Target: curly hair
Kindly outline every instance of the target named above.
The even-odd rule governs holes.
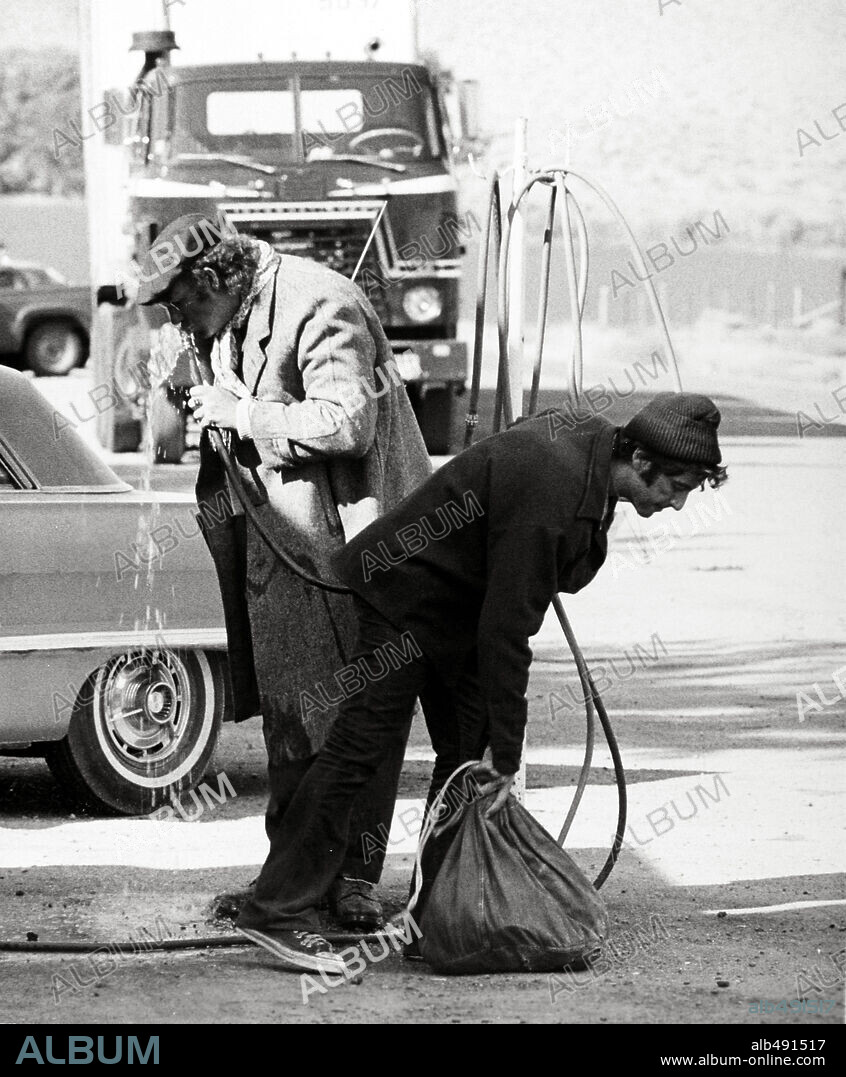
[[[192,263],[185,273],[195,286],[206,286],[202,270],[211,269],[217,275],[222,290],[233,296],[242,296],[249,287],[258,266],[260,255],[256,242],[250,236],[234,235],[225,238],[212,249]]]
[[[710,487],[717,489],[729,479],[725,467],[700,461],[684,461],[664,456],[639,442],[624,436],[620,429],[615,440],[613,455],[617,458],[630,461],[636,448],[640,449],[641,453],[649,462],[649,466],[642,476],[647,485],[651,485],[660,473],[671,477],[692,471],[697,475],[701,483],[708,482]]]

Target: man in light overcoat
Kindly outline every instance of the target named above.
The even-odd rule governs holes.
[[[209,382],[190,389],[195,416],[204,428],[196,492],[200,507],[218,505],[230,484],[205,428],[212,425],[224,433],[244,487],[271,537],[312,575],[337,582],[330,561],[349,539],[398,504],[432,472],[429,458],[387,340],[371,305],[354,283],[315,262],[276,253],[269,245],[240,234],[222,234],[219,224],[196,214],[175,221],[157,237],[143,267],[139,304],[165,304],[173,321],[192,334]],[[325,740],[347,686],[357,621],[350,596],[317,589],[278,561],[230,490],[233,514],[225,519],[203,512],[205,537],[217,566],[225,612],[235,718],[239,721],[261,712],[268,756],[270,797],[266,817],[267,835],[271,838],[299,784]],[[406,737],[399,734],[394,750],[360,796],[344,864],[329,899],[335,915],[348,926],[372,928],[382,920],[375,892],[385,853],[372,838],[389,832]]]

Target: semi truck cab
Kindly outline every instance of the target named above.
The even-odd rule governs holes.
[[[171,32],[136,33],[133,47],[146,55],[135,89],[138,104],[122,134],[129,157],[128,209],[131,256],[136,268],[160,231],[177,216],[194,211],[223,216],[239,230],[267,241],[279,252],[314,259],[355,280],[374,306],[391,344],[430,452],[448,452],[455,399],[465,390],[467,346],[456,339],[462,254],[475,222],[472,213],[459,214],[452,156],[458,139],[448,119],[444,78],[421,63],[332,60],[171,66],[168,54],[177,47]],[[114,448],[133,448],[147,414],[160,460],[178,459],[184,447],[185,418],[179,395],[191,374],[178,368],[167,387],[147,386],[159,398],[153,407],[139,394],[103,417]],[[134,321],[130,307],[107,315],[112,343],[94,356],[143,367],[150,340]],[[116,286],[118,302],[133,287],[125,280]]]

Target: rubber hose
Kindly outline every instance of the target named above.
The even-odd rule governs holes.
[[[537,410],[545,335],[548,316],[548,305],[552,247],[557,191],[553,186],[550,190],[546,224],[543,235],[540,288],[537,312],[536,335],[536,350],[528,409],[529,415],[533,415]]]
[[[585,695],[588,743],[582,777],[589,771],[594,745],[594,708],[600,720],[613,762],[619,799],[618,822],[613,844],[603,867],[593,884],[598,891],[610,875],[623,843],[627,816],[627,796],[625,774],[619,749],[607,712],[570,625],[560,597],[555,595],[553,604],[574,658]],[[488,221],[485,232],[485,272],[480,274],[480,286],[476,308],[477,316],[469,413],[477,417],[481,369],[484,318],[487,294],[487,250],[493,233],[498,256],[503,248],[499,183],[496,174],[490,188]],[[334,593],[351,593],[348,589],[315,576],[296,563],[267,532],[248,497],[219,431],[209,428],[209,434],[245,511],[272,552],[293,572],[307,582]],[[144,952],[163,952],[197,949],[228,948],[250,945],[240,934],[156,941],[143,946]],[[92,953],[92,942],[69,940],[25,942],[0,940],[0,952],[19,953]],[[579,324],[583,314],[587,281],[588,247],[584,217],[577,201],[573,200],[579,222],[580,264],[576,310]],[[598,192],[626,230],[639,256],[639,264],[644,276],[648,276],[637,241],[610,196],[584,177],[571,172]],[[584,791],[581,779],[559,837],[562,843],[568,832]],[[678,366],[654,286],[651,290],[673,362],[677,386],[681,388]],[[326,932],[323,937],[334,944],[361,941],[362,935]],[[542,302],[546,311],[550,259],[544,259]],[[533,177],[526,185],[519,198],[537,182],[549,182],[554,177],[551,170],[544,176]],[[469,422],[465,437],[465,449],[472,442],[475,426]],[[207,383],[193,355],[192,362],[198,383]],[[536,362],[536,378],[539,385],[542,344]],[[533,380],[532,411],[537,407],[537,395]],[[502,330],[500,326],[500,367],[502,371]],[[94,948],[124,944],[99,942]],[[498,394],[502,383],[498,378]],[[379,938],[377,934],[363,938]]]
[[[541,289],[538,307],[537,337],[536,354],[528,410],[528,415],[533,415],[537,410],[540,387],[540,379],[546,327],[549,287],[551,249],[554,226],[554,218],[557,188],[551,181],[550,203],[547,222],[545,230],[541,269]],[[589,270],[589,247],[585,219],[577,200],[573,197],[572,206],[576,214],[577,232],[579,240],[578,279],[578,304],[579,320],[583,317],[586,298]],[[548,181],[541,180],[545,185]]]
[[[275,557],[292,572],[306,582],[325,591],[338,594],[353,594],[352,590],[346,586],[315,576],[297,562],[278,544],[262,522],[255,507],[245,489],[240,475],[235,466],[219,430],[213,427],[207,427],[209,438],[221,461],[231,484],[246,514]],[[190,359],[194,375],[200,384],[209,384],[197,360],[193,354]]]
[[[589,249],[585,219],[577,200],[569,192],[559,171],[552,170],[529,177],[509,213],[500,243],[498,300],[499,374],[497,382],[497,405],[495,409],[494,430],[500,429],[502,408],[510,416],[510,383],[507,359],[507,340],[509,324],[507,309],[510,226],[514,211],[535,183],[554,184],[565,209],[565,253],[567,257],[568,285],[576,335],[570,378],[571,392],[578,397],[581,391],[581,326],[586,296],[589,261]],[[618,790],[618,816],[615,837],[605,864],[593,884],[597,890],[604,884],[618,857],[626,827],[627,801],[625,775],[619,750],[608,716],[559,598],[556,594],[553,604],[575,661],[585,700],[587,729],[585,757],[574,797],[559,836],[559,844],[565,839],[584,793],[591,766],[595,736],[594,708],[599,716],[612,758]],[[551,240],[554,211],[554,202],[548,215],[542,262],[539,304],[539,336],[530,401],[530,415],[536,410],[539,390],[543,343],[540,332],[545,329],[545,319],[541,321],[540,310],[547,310],[551,261]],[[579,271],[576,277],[569,206],[570,198],[576,211],[579,241]],[[484,317],[487,295],[487,274],[479,272],[480,291],[477,297],[477,317]],[[473,386],[480,385],[482,354],[481,344],[478,337],[473,356]],[[465,438],[465,448],[471,443],[474,430],[468,427]],[[492,198],[487,209],[492,212]],[[487,258],[486,250],[479,255]],[[670,343],[670,355],[675,357]],[[487,243],[490,234],[486,228]]]
[[[556,595],[556,612],[575,661],[582,686],[586,717],[586,732],[585,753],[572,802],[557,840],[563,846],[581,801],[589,779],[595,741],[595,714],[591,693],[586,690],[588,669],[563,608]],[[568,214],[564,227],[570,253],[568,260],[568,282],[571,304],[575,301],[573,316],[575,337],[579,344],[574,346],[570,375],[571,392],[581,393],[581,378],[575,382],[576,352],[580,352],[581,324],[586,297],[589,253],[585,220],[577,201],[573,199],[579,225],[579,241],[580,251],[578,281],[574,270],[575,257],[572,248],[572,233]],[[558,181],[560,177],[555,176],[554,181],[541,179],[540,183],[551,185],[550,200],[542,257],[539,311],[543,308],[545,320],[551,268],[551,243],[554,227],[555,199],[561,192]],[[528,414],[533,415],[537,408],[542,362],[542,337],[543,323],[539,318],[539,337]],[[564,189],[565,207],[569,204],[570,194]]]
[[[641,279],[647,288],[647,293],[656,323],[662,331],[669,356],[672,360],[675,385],[678,392],[683,391],[677,357],[669,333],[665,317],[654,284],[646,267],[641,248],[638,241],[617,205],[605,189],[595,181],[580,173],[567,169],[554,170],[578,179],[592,189],[605,204],[625,232],[632,250],[635,255],[637,266],[642,275]]]
[[[501,202],[499,176],[495,172],[489,186],[485,224],[479,251],[477,270],[477,291],[475,315],[474,340],[471,373],[471,383],[465,424],[464,449],[468,448],[472,441],[478,422],[478,412],[485,323],[487,284],[491,237],[493,233],[495,244],[495,272],[498,273],[498,263],[501,244]]]
[[[575,792],[567,815],[557,838],[558,844],[563,846],[579,806],[587,784],[592,762],[595,739],[595,712],[592,692],[588,691],[583,696],[586,712],[586,745],[585,754]],[[570,625],[559,596],[557,594],[553,600],[553,605],[575,661],[580,681],[583,687],[589,684],[589,669]]]
[[[163,952],[198,949],[229,948],[240,946],[254,946],[252,942],[241,935],[233,934],[165,940],[157,940],[141,943],[132,940],[112,942],[67,940],[24,942],[0,940],[0,952],[19,953],[90,953],[103,947],[132,947],[136,953],[149,952]],[[322,937],[333,943],[354,943],[364,939],[377,938],[378,932],[365,935],[342,932],[322,932]]]
[[[577,403],[581,395],[583,375],[583,356],[581,322],[581,311],[576,273],[570,210],[571,197],[567,189],[563,176],[559,174],[554,178],[562,206],[562,228],[564,236],[564,247],[570,305],[574,327],[574,349],[571,363],[570,382],[570,391],[572,399]]]

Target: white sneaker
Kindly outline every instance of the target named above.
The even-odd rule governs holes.
[[[302,930],[255,929],[237,927],[237,931],[281,960],[285,967],[297,970],[320,971],[345,974],[346,969],[345,962],[333,949],[330,943],[318,934]]]

